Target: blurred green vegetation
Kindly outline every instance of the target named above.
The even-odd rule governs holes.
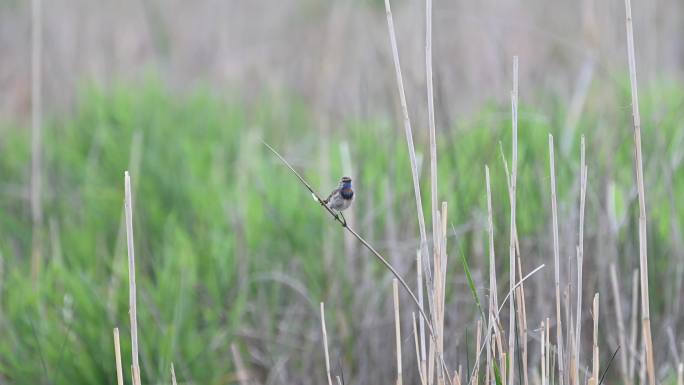
[[[342,173],[340,142],[349,144],[357,196],[354,208],[361,231],[366,234],[377,228],[370,242],[383,241],[390,210],[404,240],[418,237],[410,170],[403,129],[383,118],[343,122],[331,138],[321,141],[305,104],[287,96],[266,98],[250,107],[200,89],[189,96],[176,96],[155,80],[144,84],[84,89],[72,116],[54,120],[45,127],[43,264],[36,283],[31,278],[32,225],[27,191],[30,183],[30,130],[6,124],[0,129],[0,254],[0,378],[16,384],[72,384],[115,383],[112,327],[121,327],[125,378],[129,379],[128,279],[123,212],[123,172],[130,169],[134,194],[134,226],[137,264],[138,312],[143,382],[169,381],[169,365],[173,361],[181,377],[208,384],[228,383],[227,376],[234,371],[229,347],[239,329],[287,308],[290,294],[257,279],[267,273],[282,272],[304,282],[312,304],[336,295],[342,298],[342,308],[357,300],[342,253],[327,267],[322,261],[324,238],[332,236],[330,245],[342,250],[342,237],[325,229],[334,226],[297,181],[261,144],[261,137],[276,147],[324,193]],[[633,190],[631,118],[627,88],[611,93],[593,90],[577,129],[564,141],[565,106],[550,101],[544,112],[522,106],[519,126],[518,223],[521,239],[531,239],[540,254],[549,250],[548,133],[556,133],[558,192],[563,213],[575,210],[580,133],[586,134],[590,186],[587,223],[612,214],[597,209],[610,193],[619,227],[618,243],[625,270],[636,266],[636,203]],[[485,212],[484,164],[491,166],[498,253],[504,256],[507,245],[508,201],[499,141],[510,163],[510,121],[508,107],[491,105],[438,134],[439,197],[449,202],[449,219],[455,226],[470,225],[454,244],[469,258],[482,243],[482,219]],[[649,246],[652,282],[674,278],[675,253],[683,251],[672,235],[684,225],[684,209],[677,205],[684,193],[682,154],[684,147],[684,90],[680,84],[662,83],[642,92],[643,140],[649,216]],[[422,184],[425,209],[429,214],[428,157],[422,155]],[[666,311],[665,289],[654,288],[652,312]],[[400,254],[413,259],[416,242],[407,244]],[[322,175],[320,160],[326,156],[330,164],[329,175]],[[419,149],[425,149],[425,133],[415,134]],[[483,268],[482,261],[472,261],[471,269]],[[613,100],[620,109],[602,108]],[[576,234],[560,234],[574,243]],[[383,269],[369,261],[378,275]],[[605,188],[612,179],[614,190]]]

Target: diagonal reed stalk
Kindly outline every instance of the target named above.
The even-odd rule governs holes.
[[[649,297],[648,270],[646,214],[646,207],[644,186],[641,141],[641,126],[637,82],[631,4],[630,0],[625,0],[626,16],[626,26],[628,61],[630,76],[630,82],[634,136],[636,181],[638,191],[639,209],[639,255],[641,280],[642,335],[645,353],[647,373],[650,385],[656,385],[650,320]]]
[[[434,331],[433,326],[420,305],[417,298],[401,276],[391,264],[380,254],[363,238],[346,223],[340,219],[339,215],[335,213],[325,204],[323,199],[317,194],[306,180],[294,169],[292,165],[279,154],[275,149],[265,142],[261,142],[282,161],[295,175],[305,187],[309,190],[316,201],[338,222],[350,233],[380,261],[398,280],[402,285],[418,308],[421,315],[427,324],[431,336],[434,336]]]

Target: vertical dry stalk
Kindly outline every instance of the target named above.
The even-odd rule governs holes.
[[[495,251],[494,246],[494,233],[490,179],[489,166],[485,166],[486,187],[487,195],[488,224],[489,256],[489,304],[487,334],[487,338],[491,340],[492,330],[500,343],[499,331],[497,318],[498,308],[498,302],[496,276]],[[496,350],[491,348],[495,346],[495,343],[487,344],[487,385],[489,385],[489,378],[491,371],[491,363],[494,355],[496,357]]]
[[[118,328],[114,328],[113,333],[115,352],[115,357],[117,376],[117,385],[123,385],[122,361],[121,360],[120,343],[119,332]]]
[[[389,0],[385,0],[385,8],[396,78],[402,112],[405,134],[411,167],[412,177],[418,218],[420,237],[420,249],[422,256],[422,262],[426,265],[425,273],[429,283],[430,276],[428,259],[427,236],[419,180],[417,160],[412,135],[411,123],[409,117],[400,64],[392,14]],[[425,321],[421,316],[419,320],[420,332],[422,375],[425,379],[426,373]],[[419,283],[418,297],[420,308],[424,310],[423,287]]]
[[[625,0],[626,16],[626,29],[631,92],[634,133],[636,179],[639,202],[639,250],[641,281],[642,334],[644,344],[649,385],[656,385],[655,379],[650,321],[648,271],[646,220],[646,210],[641,143],[641,124],[640,120],[635,58],[631,5],[630,0]]]
[[[585,212],[585,203],[587,184],[587,169],[585,153],[585,138],[582,134],[581,139],[580,170],[580,197],[579,230],[577,253],[577,297],[576,320],[576,327],[574,349],[575,358],[574,360],[575,366],[574,370],[575,380],[572,385],[578,385],[581,350],[582,298],[582,285],[583,255],[584,222]]]
[[[524,311],[524,293],[522,284],[516,288],[516,305],[517,315],[519,322],[519,336],[522,347],[522,364],[523,384],[528,385],[529,378],[528,380],[527,345],[527,336],[526,317]],[[521,279],[522,282],[522,271],[520,271]],[[517,262],[521,262],[519,258]]]
[[[512,156],[510,186],[510,206],[511,210],[510,223],[509,271],[509,324],[508,355],[509,359],[508,380],[508,385],[514,385],[515,371],[515,305],[514,294],[516,265],[515,260],[515,242],[517,230],[516,225],[516,208],[517,164],[517,143],[518,109],[518,57],[514,55],[513,62],[513,90],[511,95],[512,113]]]
[[[426,354],[425,339],[424,320],[420,318],[420,350],[417,355],[420,376],[423,383],[425,385],[427,370],[426,360],[427,358]],[[422,254],[419,249],[417,252],[417,289],[420,307],[424,306],[423,293],[424,285],[423,287]]]
[[[129,308],[131,327],[132,355],[132,362],[134,377],[136,381],[135,385],[140,385],[140,378],[138,354],[138,340],[137,319],[136,296],[135,267],[134,239],[133,236],[133,224],[131,184],[129,173],[125,170],[125,206],[126,222],[127,244],[129,267]]]
[[[322,301],[320,304],[321,320],[321,324],[323,337],[323,341],[325,360],[326,370],[328,385],[333,385],[331,377],[330,368],[329,352],[328,347],[327,334],[325,322],[325,313],[324,304]]]
[[[598,331],[599,309],[599,295],[600,294],[596,293],[593,300],[593,310],[592,314],[593,320],[593,355],[592,359],[593,365],[592,374],[592,378],[595,384],[598,384],[599,378],[599,359],[598,336]]]
[[[424,375],[425,373],[424,365],[424,361],[421,361],[419,347],[419,340],[418,333],[416,325],[415,313],[412,311],[413,330],[415,345],[416,354],[416,358],[419,376],[420,377],[421,385],[426,385],[426,380]]]
[[[637,324],[638,299],[639,277],[639,270],[635,268],[633,272],[632,287],[631,325],[630,344],[630,354],[629,373],[630,383],[635,383],[634,373],[635,373],[637,349],[637,337],[638,333]]]
[[[677,373],[677,385],[684,385],[684,365],[683,363],[679,363]]]
[[[620,346],[626,346],[625,330],[621,302],[619,287],[615,265],[611,263],[610,268],[610,274],[616,314],[618,331],[618,337]],[[628,373],[627,355],[628,349],[620,349],[620,368],[624,384],[630,384]]]
[[[238,380],[241,385],[249,385],[250,381],[249,380],[249,373],[243,361],[240,353],[235,343],[231,343],[231,352],[233,359],[237,372],[237,376]],[[173,365],[172,368],[173,371]]]
[[[473,384],[478,385],[479,383],[478,379],[479,375],[480,357],[481,347],[482,339],[481,341],[482,325],[482,321],[481,319],[477,321],[476,332],[476,358],[474,366],[474,372],[472,377],[468,385]]]
[[[172,385],[177,385],[176,377],[175,372],[174,364],[172,362],[171,364],[171,369]]]
[[[395,325],[396,345],[397,367],[397,376],[396,385],[403,385],[402,376],[402,365],[401,338],[401,328],[400,321],[398,287],[398,282],[395,277],[393,280],[393,288],[394,310]]]
[[[542,338],[545,338],[545,356],[546,362],[545,360],[546,376],[547,380],[546,381],[546,385],[550,384],[549,378],[551,378],[551,368],[550,361],[551,357],[550,334],[550,318],[547,316],[545,324],[545,336],[542,336]]]
[[[42,188],[42,64],[42,0],[32,0],[32,21],[31,25],[32,45],[32,57],[31,62],[32,66],[31,117],[32,121],[31,136],[31,180],[30,199],[33,230],[32,235],[32,253],[31,257],[32,277],[34,281],[38,279],[43,251],[42,247],[43,225]]]
[[[431,204],[433,239],[433,251],[435,263],[433,269],[435,273],[435,288],[439,288],[442,286],[441,277],[441,252],[440,248],[441,244],[439,227],[437,191],[438,182],[437,177],[437,162],[436,139],[435,117],[434,102],[432,56],[432,0],[426,0],[426,11],[425,15],[426,19],[425,44],[426,75],[429,139],[430,151]],[[441,303],[439,291],[436,291],[434,300],[437,308],[436,314],[437,320],[433,319],[432,323],[437,322],[436,333],[436,357],[441,357],[443,352],[442,319],[441,312],[439,309]],[[444,374],[442,368],[438,364],[437,375],[438,385],[442,385]]]
[[[556,192],[555,169],[554,149],[553,136],[549,133],[549,153],[551,185],[551,194],[553,234],[553,243],[555,274],[556,313],[556,330],[559,378],[560,385],[563,385],[564,374],[563,359],[563,338],[561,316],[560,281],[560,267],[558,229],[558,220],[557,213]]]
[[[541,336],[540,340],[541,356],[541,385],[548,385],[547,379],[546,368],[546,339],[545,324],[543,320],[541,323],[540,330]]]

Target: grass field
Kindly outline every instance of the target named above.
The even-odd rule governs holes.
[[[321,137],[306,106],[291,97],[271,97],[250,107],[199,89],[190,96],[177,96],[152,79],[143,84],[83,89],[74,112],[46,123],[44,143],[44,214],[39,269],[32,269],[32,224],[27,193],[30,180],[30,130],[6,122],[0,130],[0,335],[0,384],[91,384],[116,383],[112,328],[121,328],[123,357],[130,357],[126,239],[123,223],[123,172],[130,169],[134,195],[141,369],[144,383],[170,382],[169,364],[174,363],[179,380],[205,384],[234,383],[238,378],[231,343],[260,383],[322,383],[325,377],[317,303],[326,301],[329,342],[335,372],[340,364],[349,383],[378,383],[394,381],[393,323],[390,276],[355,240],[345,237],[289,172],[261,143],[262,138],[274,146],[324,195],[344,172],[353,175],[357,196],[349,222],[415,285],[415,254],[419,243],[410,167],[402,128],[387,117],[339,122],[329,136]],[[552,98],[541,108],[520,104],[517,220],[523,270],[528,272],[545,262],[546,267],[526,281],[527,318],[532,326],[554,313],[549,171],[548,133],[556,135],[556,162],[561,258],[574,257],[579,199],[579,138],[586,135],[588,175],[584,279],[586,363],[591,358],[591,319],[588,311],[594,292],[601,292],[601,309],[611,309],[615,301],[608,276],[609,264],[618,266],[622,308],[626,320],[631,314],[632,269],[638,268],[637,203],[633,174],[629,90],[627,84],[593,86],[578,126],[566,129],[566,109]],[[492,104],[438,132],[439,200],[449,202],[448,280],[446,284],[445,355],[451,366],[473,366],[475,320],[479,317],[459,258],[466,257],[479,296],[487,304],[487,216],[484,165],[491,169],[495,245],[500,289],[507,287],[508,196],[499,143],[510,158],[510,107]],[[642,91],[644,169],[647,195],[652,319],[659,379],[674,378],[676,363],[670,345],[678,352],[680,337],[667,333],[681,325],[682,243],[684,180],[684,84],[663,82]],[[427,131],[416,125],[415,129],[427,224],[430,220]],[[408,297],[402,294],[404,334],[404,376],[417,380]],[[602,310],[600,326],[603,363],[616,348],[615,312]],[[571,262],[562,272],[564,278],[573,275]],[[620,374],[619,365],[613,364],[610,373]]]

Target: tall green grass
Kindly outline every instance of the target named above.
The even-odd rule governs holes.
[[[316,329],[318,301],[332,302],[329,328],[340,328],[339,352],[354,372],[364,369],[354,355],[387,341],[353,336],[369,327],[353,315],[361,309],[370,311],[376,299],[361,292],[358,271],[379,276],[386,273],[369,258],[350,266],[341,234],[324,230],[335,223],[322,214],[309,195],[261,145],[261,137],[276,147],[323,193],[330,187],[320,181],[337,179],[341,173],[340,142],[349,144],[356,190],[356,227],[384,252],[391,251],[409,271],[418,245],[412,185],[402,129],[385,118],[339,121],[327,148],[320,148],[319,133],[305,104],[288,97],[268,98],[249,106],[199,90],[188,96],[177,96],[155,81],[146,84],[84,89],[72,115],[52,120],[45,128],[45,263],[37,282],[30,279],[31,218],[27,195],[30,178],[30,130],[6,124],[0,129],[0,249],[3,267],[0,282],[0,381],[19,384],[84,384],[116,382],[111,328],[120,326],[124,358],[130,356],[125,235],[123,231],[123,170],[132,170],[138,280],[138,315],[143,383],[170,380],[169,366],[173,360],[178,377],[198,383],[227,383],[235,380],[230,342],[239,344],[257,376],[264,379],[273,374],[279,357],[288,357],[280,369],[296,382],[313,383],[323,379],[319,347],[308,328]],[[464,251],[475,283],[486,265],[483,255],[485,203],[484,164],[491,166],[496,233],[506,234],[508,201],[499,143],[509,148],[510,125],[508,107],[491,104],[438,133],[440,198],[449,202],[450,218],[458,234],[449,249]],[[616,241],[624,272],[635,266],[636,205],[633,184],[628,92],[623,88],[608,96],[625,110],[605,110],[605,92],[594,91],[571,143],[560,143],[556,161],[560,212],[572,212],[576,204],[579,132],[587,136],[589,173],[587,229],[598,234],[597,218],[612,215],[621,223]],[[684,195],[684,91],[681,84],[659,84],[642,96],[644,158],[649,212],[649,248],[652,281],[664,283],[651,292],[654,323],[669,309],[677,260],[683,249],[672,232],[684,226],[684,210],[679,202]],[[519,127],[518,229],[530,266],[550,250],[545,238],[549,225],[547,133],[560,133],[565,117],[564,107],[552,101],[538,110],[521,107]],[[454,303],[467,303],[471,297],[464,279],[449,287]],[[591,266],[604,239],[591,234],[584,260]],[[385,243],[391,210],[402,242]],[[325,237],[331,237],[333,259],[329,265],[323,260]],[[330,174],[321,176],[320,157],[329,157]],[[467,311],[459,310],[459,317],[477,317],[472,299]],[[507,237],[497,237],[498,255],[505,255]],[[426,132],[415,139],[425,155]],[[427,162],[423,162],[422,178],[428,177]],[[464,277],[459,263],[449,265]],[[614,181],[614,190],[605,189],[608,181]],[[391,363],[392,357],[374,357]]]

